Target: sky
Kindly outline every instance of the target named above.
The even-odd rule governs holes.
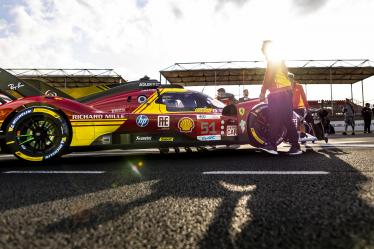
[[[159,71],[177,62],[253,60],[264,60],[260,49],[263,40],[271,39],[280,45],[285,59],[370,59],[374,62],[374,1],[370,0],[138,0],[0,0],[0,67],[7,68],[29,67],[34,68],[113,68],[127,80],[134,80],[146,75],[159,80]],[[313,99],[330,99],[329,86],[308,86],[308,98]],[[365,99],[374,104],[374,78],[364,82]],[[350,97],[350,86],[334,86],[332,96],[336,99]],[[357,83],[354,87],[354,99],[361,100],[361,86]],[[259,94],[258,87],[249,87],[251,98]],[[235,87],[227,89],[237,95],[242,89]],[[215,89],[204,89],[209,94],[214,96]]]

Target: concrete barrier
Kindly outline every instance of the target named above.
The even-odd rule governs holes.
[[[340,132],[344,131],[345,127],[345,122],[343,121],[331,121],[331,125],[334,127],[336,132]],[[355,120],[355,131],[364,131],[364,121],[361,119],[357,119],[359,120]],[[372,120],[371,127],[370,127],[373,132],[374,130],[374,120]],[[348,131],[351,131],[351,127],[348,127]]]

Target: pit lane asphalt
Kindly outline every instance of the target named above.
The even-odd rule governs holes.
[[[49,165],[37,166],[27,166],[9,156],[0,156],[0,248],[374,248],[374,186],[373,182],[374,152],[374,137],[357,136],[332,139],[329,147],[311,145],[302,156],[290,157],[283,154],[275,157],[247,147],[237,150],[222,149],[214,151],[161,155],[151,150],[144,151],[91,153],[87,155],[71,155]],[[31,174],[22,171],[44,171],[51,174]],[[297,172],[302,174],[272,174],[272,172]],[[10,171],[20,171],[13,174],[4,174]],[[70,174],[79,170],[82,174]],[[209,172],[218,172],[218,174],[205,174]],[[67,173],[61,174],[52,174],[63,171]],[[220,174],[224,172],[241,174]]]

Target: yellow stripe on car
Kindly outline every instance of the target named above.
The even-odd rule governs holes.
[[[157,91],[151,95],[147,100],[147,101],[136,108],[133,112],[134,113],[140,113],[150,105],[152,101],[153,101],[157,98],[160,93],[161,95],[161,92],[157,92]]]
[[[56,118],[60,118],[60,116],[58,114],[51,110],[44,108],[34,108],[33,111],[35,113],[45,113],[50,115]]]
[[[92,126],[92,125],[96,126],[100,126],[117,125],[121,125],[125,122],[123,121],[119,122],[79,122],[81,123],[77,122],[73,122],[70,124],[74,127],[79,126]]]
[[[14,154],[17,155],[19,157],[28,161],[34,161],[34,162],[38,161],[42,161],[43,159],[43,157],[31,157],[26,155],[21,152],[20,153],[19,151]]]
[[[258,136],[254,128],[251,128],[251,131],[252,135],[256,141],[260,143],[260,144],[264,144],[264,141],[258,137]]]
[[[71,122],[114,122],[118,121],[118,122],[122,121],[126,121],[127,119],[128,118],[125,118],[121,119],[70,119]]]

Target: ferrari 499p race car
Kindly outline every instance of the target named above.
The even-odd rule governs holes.
[[[122,84],[101,92],[78,99],[74,99],[68,95],[52,87],[48,87],[42,91],[0,68],[0,144],[2,153],[10,153],[23,160],[36,162],[51,160],[73,151],[111,149],[159,148],[241,144],[250,144],[258,148],[265,144],[268,130],[266,113],[267,105],[256,99],[234,105],[225,106],[220,102],[202,93],[185,89],[177,85],[161,85],[158,81],[148,79]],[[279,136],[279,143],[283,141],[283,136]]]

